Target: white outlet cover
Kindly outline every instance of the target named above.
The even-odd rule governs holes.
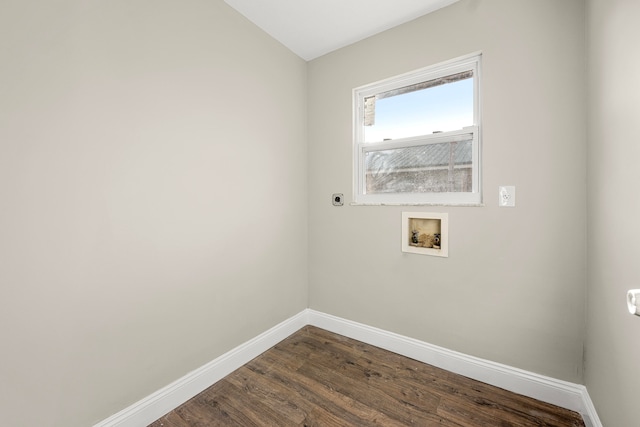
[[[515,186],[499,186],[499,198],[498,202],[500,207],[515,207],[516,199],[515,200],[516,194]]]

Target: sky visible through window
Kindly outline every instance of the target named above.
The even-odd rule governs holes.
[[[473,109],[473,77],[455,82],[381,99],[375,101],[375,124],[371,126],[365,126],[365,142],[378,142],[387,139],[397,139],[430,134],[439,131],[443,132],[455,130],[474,125]]]

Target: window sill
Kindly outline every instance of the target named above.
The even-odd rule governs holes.
[[[351,206],[435,206],[458,207],[485,207],[484,203],[463,203],[459,204],[441,203],[418,202],[414,203],[395,203],[389,202],[385,203],[363,202],[352,202],[348,204]]]

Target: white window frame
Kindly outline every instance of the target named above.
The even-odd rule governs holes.
[[[353,89],[353,139],[354,143],[353,168],[353,204],[376,205],[466,205],[477,206],[482,204],[481,165],[480,75],[481,54],[480,52],[458,58]],[[423,82],[463,72],[472,70],[474,85],[473,125],[463,129],[380,142],[364,143],[364,100],[377,94]],[[451,141],[472,139],[472,192],[397,193],[366,194],[364,158],[367,152],[395,148],[400,148]]]

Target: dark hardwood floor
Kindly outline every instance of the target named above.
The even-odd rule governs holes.
[[[584,426],[582,419],[577,413],[494,387],[315,327],[307,326],[212,386],[183,405],[154,422],[149,427],[251,426],[459,426],[469,427],[496,426]]]

